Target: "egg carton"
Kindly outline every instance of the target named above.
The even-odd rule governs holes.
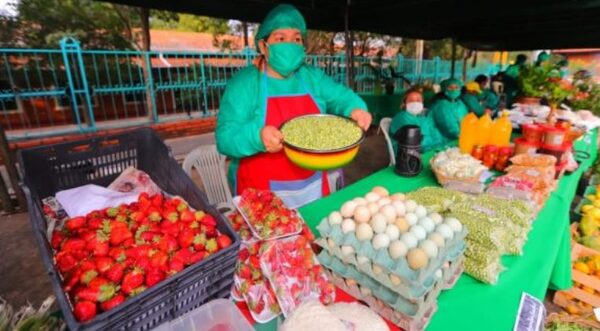
[[[433,302],[420,316],[415,316],[411,317],[395,310],[384,302],[371,295],[367,295],[363,294],[357,285],[348,286],[346,279],[325,268],[325,271],[336,286],[350,295],[366,303],[370,308],[370,309],[397,326],[406,331],[420,331],[425,330],[434,314],[437,310],[437,302]]]
[[[319,254],[319,259],[323,265],[330,269],[341,276],[353,279],[362,286],[368,289],[378,298],[384,301],[395,310],[403,313],[408,316],[414,317],[423,312],[423,307],[427,307],[430,302],[435,302],[440,292],[449,284],[453,275],[462,273],[461,262],[449,264],[445,271],[436,283],[430,292],[420,298],[414,299],[408,299],[394,292],[371,277],[360,272],[352,264],[346,264],[324,250]]]
[[[324,248],[327,252],[343,262],[353,265],[357,270],[367,275],[394,292],[399,294],[403,297],[409,299],[417,299],[427,294],[435,284],[436,278],[434,272],[441,269],[435,270],[431,277],[426,278],[422,283],[414,282],[410,282],[396,275],[399,279],[401,283],[393,283],[388,274],[391,272],[376,272],[371,262],[366,262],[360,263],[356,254],[344,255],[339,246],[330,247],[324,238],[320,238],[315,242]],[[450,257],[450,259],[444,263],[449,263],[455,261],[463,256],[462,251],[456,256]]]
[[[431,286],[434,273],[447,261],[451,261],[455,259],[465,250],[466,245],[464,240],[467,234],[466,226],[460,233],[455,233],[453,238],[445,243],[445,245],[435,258],[429,260],[428,264],[425,268],[418,270],[414,270],[409,267],[406,258],[401,258],[396,260],[392,259],[388,252],[387,248],[376,250],[372,246],[371,241],[359,241],[353,232],[343,233],[340,225],[330,225],[328,221],[323,220],[317,228],[322,238],[331,239],[335,244],[335,246],[341,246],[345,245],[353,247],[358,256],[363,256],[371,260],[375,264],[379,265],[387,272],[397,276],[410,287],[418,288],[420,286],[427,285]],[[335,248],[321,241],[321,246],[334,252]],[[348,261],[359,267],[357,259],[355,258]],[[412,297],[422,295],[423,290],[411,294]]]

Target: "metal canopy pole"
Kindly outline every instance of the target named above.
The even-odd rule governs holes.
[[[456,53],[456,43],[454,38],[452,38],[452,53],[451,72],[451,78],[455,78],[455,71]]]
[[[353,35],[350,29],[350,24],[349,20],[350,8],[351,0],[347,0],[347,4],[345,9],[345,13],[344,17],[345,21],[345,29],[346,51],[346,69],[347,75],[346,80],[348,87],[354,89],[354,70],[353,66],[354,62],[354,48]]]

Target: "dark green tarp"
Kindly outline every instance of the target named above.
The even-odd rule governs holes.
[[[267,12],[278,3],[286,2],[296,5],[305,15],[309,28],[330,31],[345,31],[344,16],[348,10],[351,30],[381,33],[411,38],[428,39],[454,38],[461,44],[471,49],[490,50],[513,50],[600,47],[600,0],[506,0],[502,1],[470,0],[457,1],[429,0],[414,1],[408,0],[350,0],[350,6],[347,0],[302,0],[280,1],[254,0],[196,0],[192,1],[138,0],[109,0],[116,3],[217,17],[235,19],[253,22],[260,22]]]

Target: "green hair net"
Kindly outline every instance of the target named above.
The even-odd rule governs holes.
[[[461,80],[454,78],[450,78],[441,82],[440,85],[442,91],[446,91],[449,86],[453,84],[455,84],[459,86],[459,88],[461,88],[463,87],[463,83]]]
[[[298,29],[304,38],[306,37],[307,30],[305,21],[302,15],[294,6],[287,4],[281,4],[272,9],[267,15],[261,24],[255,36],[256,49],[259,50],[258,45],[259,41],[267,38],[274,31],[278,29]]]
[[[549,60],[550,56],[546,51],[539,53],[538,57],[537,58],[537,62],[540,63]]]

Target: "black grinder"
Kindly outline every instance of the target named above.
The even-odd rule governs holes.
[[[393,137],[397,142],[396,160],[395,169],[396,173],[402,176],[410,177],[418,175],[422,171],[423,167],[421,159],[421,142],[423,137],[419,126],[413,125],[405,125],[398,130]]]

